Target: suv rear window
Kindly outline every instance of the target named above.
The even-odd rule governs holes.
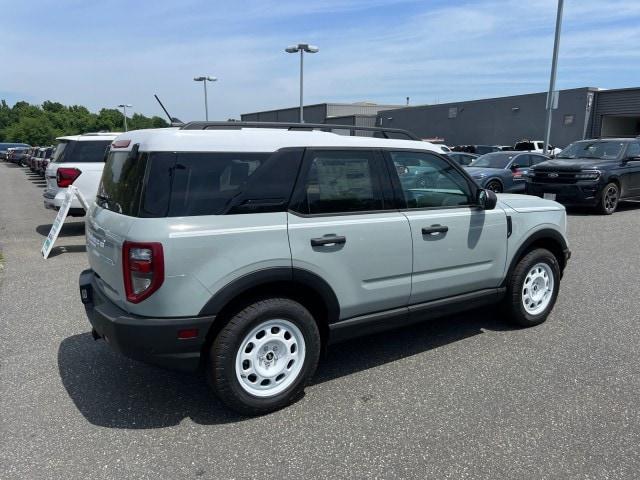
[[[51,162],[58,163],[64,163],[103,162],[105,157],[106,152],[112,142],[111,140],[94,140],[90,141],[62,141],[60,142],[53,158]]]
[[[536,150],[535,146],[533,142],[519,142],[515,144],[514,149],[514,150],[519,151],[529,151]]]
[[[111,152],[106,163],[96,201],[100,206],[125,215],[141,217],[164,217],[216,215],[228,212],[230,207],[245,201],[249,206],[244,210],[230,213],[248,213],[256,210],[258,203],[267,201],[267,208],[279,208],[287,202],[294,183],[301,154],[294,152],[259,153],[207,152],[155,152],[138,154],[135,149],[131,152]],[[265,170],[261,168],[271,157],[278,167]],[[278,174],[278,178],[271,178],[270,172]]]

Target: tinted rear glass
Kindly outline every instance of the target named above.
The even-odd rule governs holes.
[[[519,142],[515,144],[514,149],[514,150],[519,151],[531,151],[536,149],[534,143],[532,142]]]
[[[63,141],[59,144],[53,159],[53,163],[63,163],[104,162],[105,154],[112,141],[110,140],[97,140],[95,141]]]
[[[272,154],[268,153],[188,152],[182,153],[166,152],[135,154],[128,154],[124,152],[111,152],[106,163],[97,199],[99,205],[125,215],[145,217],[167,217],[223,214],[232,201],[241,194],[250,177],[254,175]]]
[[[138,155],[127,152],[111,152],[106,162],[96,199],[96,203],[104,208],[129,216],[137,216],[138,214],[147,158],[146,154]]]

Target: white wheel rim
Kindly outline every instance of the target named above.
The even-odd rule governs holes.
[[[273,319],[264,322],[257,326],[243,339],[237,352],[235,365],[237,379],[240,385],[247,393],[259,397],[269,397],[277,395],[288,388],[297,378],[303,366],[306,352],[304,338],[300,330],[291,322],[281,319]]]
[[[553,273],[549,265],[545,263],[538,263],[529,270],[526,276],[522,289],[522,299],[523,305],[527,313],[531,315],[537,315],[543,312],[549,305],[553,296],[554,286],[554,278]]]

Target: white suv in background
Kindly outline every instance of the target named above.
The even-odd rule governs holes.
[[[105,133],[88,133],[80,135],[61,137],[57,138],[58,144],[54,155],[46,170],[45,175],[47,185],[43,195],[45,208],[59,210],[64,200],[66,188],[72,184],[78,188],[91,206],[94,201],[104,166],[105,154],[109,149],[112,142],[120,133],[109,132]],[[69,211],[69,216],[84,216],[85,212],[77,198],[74,198]]]

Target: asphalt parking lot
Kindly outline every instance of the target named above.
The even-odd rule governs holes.
[[[559,300],[546,324],[522,331],[508,327],[494,310],[480,311],[333,346],[329,351],[305,397],[287,409],[259,418],[243,418],[225,409],[210,395],[201,375],[180,375],[114,355],[103,341],[94,342],[77,292],[78,273],[87,266],[82,219],[68,219],[49,259],[43,260],[39,251],[55,215],[42,207],[43,180],[12,164],[0,163],[0,245],[3,265],[0,270],[0,479],[79,478],[387,478],[570,478],[599,479],[637,478],[640,470],[640,304],[640,204],[626,205],[610,218],[572,211],[568,222],[573,257],[562,283]]]

